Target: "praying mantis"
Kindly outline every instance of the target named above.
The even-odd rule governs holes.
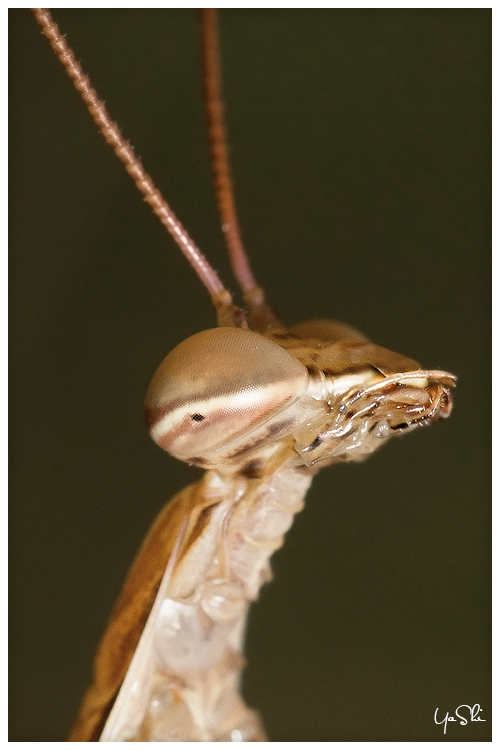
[[[334,534],[335,530],[333,527],[331,530],[331,544],[334,545],[335,543],[335,538],[334,540],[335,532]],[[319,600],[322,601],[325,595],[325,591],[320,589],[321,593],[322,594],[317,596],[319,596]],[[195,326],[195,330],[197,328],[207,327],[206,321],[204,325],[200,323],[198,326]],[[270,599],[271,595],[271,591],[264,593],[264,596]],[[163,340],[162,345],[165,350],[169,349],[169,344],[164,345],[164,337]],[[311,310],[312,314],[317,314],[316,312],[312,312],[313,310],[313,305],[314,299],[312,299],[311,302]],[[133,138],[131,135],[131,139],[132,139],[134,143],[138,143],[138,138],[134,136]],[[301,317],[307,317],[307,310],[304,314],[294,317],[297,317],[297,319]],[[351,469],[350,475],[350,481],[352,481],[352,476],[354,475],[354,471],[355,470]],[[377,506],[379,507],[382,502],[382,501],[379,497],[377,500]],[[339,313],[337,317],[341,318],[342,317],[346,317],[344,316],[346,315],[342,316],[339,306]],[[118,262],[116,262],[116,269],[119,274],[121,272],[118,268]],[[338,294],[342,294],[343,290],[339,288],[338,290]],[[194,315],[197,313],[191,312],[191,309],[190,309],[189,316]],[[332,572],[332,574],[328,573],[328,578],[332,577],[333,578],[334,576]],[[308,700],[307,696],[303,696],[303,699],[307,701]],[[431,361],[431,359],[428,355],[425,359]],[[140,146],[139,147],[141,155],[143,155],[143,153]],[[128,561],[124,561],[124,566],[126,567]],[[384,491],[386,486],[387,482],[384,482]],[[110,99],[110,95],[106,95],[106,98]],[[329,289],[329,294],[331,295],[332,293],[331,289]],[[398,454],[399,454],[399,446],[397,446],[397,450]],[[182,482],[179,482],[178,487],[182,485]],[[394,348],[396,348],[396,343],[394,340]],[[332,498],[332,502],[334,502],[335,498],[333,496]],[[317,611],[318,607],[316,607],[315,612],[317,615]],[[233,144],[233,150],[236,150],[235,146]],[[179,261],[179,269],[182,265]],[[410,347],[408,345],[408,351],[411,351]],[[424,435],[427,439],[430,435]],[[308,585],[308,590],[310,591],[312,590]],[[296,659],[300,659],[299,658],[296,654],[295,657]],[[334,475],[330,472],[329,476],[333,476]],[[362,467],[355,467],[356,469],[360,469]],[[119,585],[119,582],[117,580],[116,585]],[[144,490],[144,495],[147,491],[148,490]],[[179,271],[179,274],[182,274],[182,271]],[[158,359],[158,353],[155,358]],[[380,457],[377,457],[377,460],[380,460]],[[330,579],[327,584],[330,585]],[[314,604],[314,600],[313,602],[310,602],[310,604]],[[172,347],[173,345],[176,342],[172,342]],[[402,446],[406,447],[403,442]],[[162,498],[163,496],[163,488],[162,490]],[[353,496],[354,494],[354,489],[352,492]],[[319,509],[315,508],[315,512]],[[172,203],[175,201],[171,199]],[[191,304],[189,308],[193,307]],[[146,526],[147,525],[147,521],[145,521]],[[251,665],[251,660],[250,658],[250,667]],[[124,119],[122,118],[118,118],[122,120]],[[148,215],[146,219],[149,219]],[[401,262],[401,259],[399,259],[399,262]],[[375,335],[371,337],[375,338]],[[423,359],[423,356],[419,358]],[[153,365],[153,370],[154,368],[154,363]],[[363,472],[364,468],[364,466],[362,470]],[[314,726],[314,721],[312,725]],[[146,223],[146,220],[143,222]],[[314,297],[314,294],[311,296]],[[398,461],[399,459],[399,455],[398,456]],[[343,471],[344,471],[345,474],[345,468]],[[178,212],[179,214],[179,210],[178,208]],[[337,268],[337,272],[338,274],[338,270]],[[364,327],[366,328],[366,324]],[[161,358],[162,354],[160,354]],[[398,480],[399,482],[402,480]],[[336,493],[332,493],[333,495]],[[278,583],[279,585],[279,581],[278,579]],[[361,325],[358,326],[361,327]],[[333,274],[332,277],[333,279]],[[175,289],[174,292],[175,294]],[[162,303],[163,305],[163,300]],[[163,337],[163,332],[162,335]],[[181,336],[182,338],[182,333]]]

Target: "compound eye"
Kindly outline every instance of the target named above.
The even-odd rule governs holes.
[[[301,395],[307,386],[308,375],[305,367],[280,346],[258,334],[245,329],[229,328],[216,328],[196,334],[180,344],[166,357],[154,375],[146,396],[146,421],[154,441],[164,449],[176,457],[187,460],[191,457],[203,457],[223,447],[261,424]]]

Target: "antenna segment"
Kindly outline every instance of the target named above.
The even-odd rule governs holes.
[[[244,299],[249,308],[248,319],[251,328],[261,332],[271,329],[279,330],[284,329],[265,300],[264,291],[258,286],[242,243],[235,205],[234,194],[228,154],[227,137],[221,91],[221,76],[216,9],[202,9],[200,27],[205,106],[207,121],[212,170],[222,230],[224,234],[233,271],[243,292]]]
[[[123,137],[118,126],[110,117],[104,104],[98,96],[59,29],[48,9],[32,9],[45,35],[49,40],[51,45],[83,99],[91,115],[106,140],[110,144],[150,206],[176,242],[187,259],[210,294],[218,311],[232,307],[232,297],[223,285],[216,272],[191,238],[144,169],[141,162],[130,145]]]
[[[201,42],[204,92],[211,163],[222,230],[228,247],[231,264],[235,275],[243,291],[247,292],[255,288],[257,284],[249,263],[242,241],[235,205],[234,192],[228,154],[227,137],[221,91],[221,78],[216,9],[201,9]]]

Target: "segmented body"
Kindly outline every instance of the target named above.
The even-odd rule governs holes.
[[[302,508],[302,498],[311,480],[306,474],[298,478],[296,469],[282,467],[263,481],[225,478],[213,471],[207,472],[203,480],[187,489],[171,502],[175,509],[185,505],[187,497],[195,499],[196,509],[188,515],[187,540],[172,578],[159,587],[157,602],[151,612],[151,633],[144,631],[121,692],[100,740],[193,741],[265,740],[257,714],[246,707],[239,694],[240,671],[243,665],[243,637],[248,605],[256,596],[261,583],[269,578],[268,558],[283,541],[282,535],[292,523],[294,513]],[[83,712],[81,727],[77,726],[70,739],[79,740],[90,739],[88,732],[93,719]],[[97,705],[94,739],[98,739],[104,714]],[[102,652],[109,659],[109,641],[114,639],[114,632],[103,645]],[[255,524],[255,513],[260,515],[260,525]],[[151,661],[151,646],[155,655]],[[141,556],[136,563],[141,566]]]

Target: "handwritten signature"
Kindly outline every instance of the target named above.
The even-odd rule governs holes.
[[[455,722],[459,719],[461,727],[467,725],[468,719],[472,722],[477,721],[486,721],[479,716],[479,714],[482,710],[479,704],[476,704],[472,707],[464,703],[455,709],[454,715],[450,715],[448,711],[442,721],[438,721],[438,714],[439,708],[436,709],[434,716],[434,720],[437,725],[444,724],[444,734],[446,734],[447,724],[449,722]],[[470,714],[470,719],[460,713],[460,709],[464,709],[463,713],[465,713],[466,708]]]

